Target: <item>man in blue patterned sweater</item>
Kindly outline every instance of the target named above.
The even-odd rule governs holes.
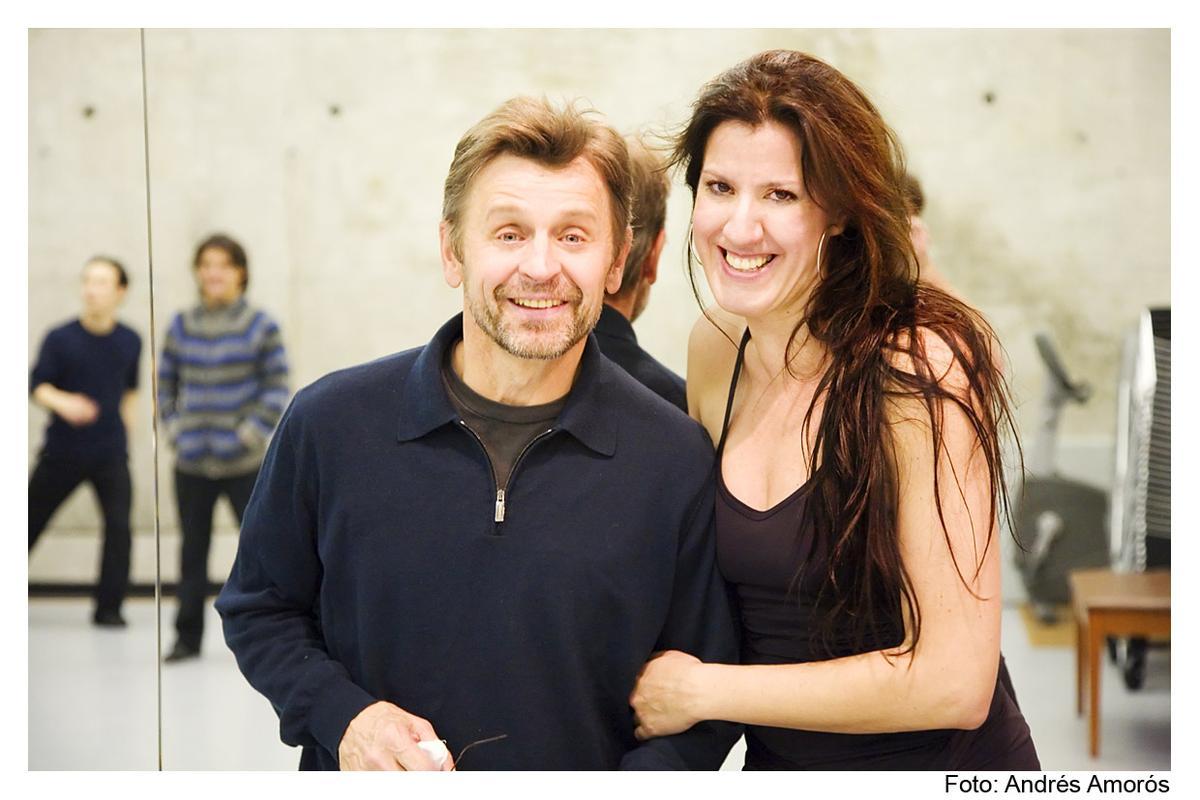
[[[208,581],[207,566],[215,504],[222,494],[227,497],[240,523],[270,437],[288,401],[287,364],[279,327],[267,314],[248,305],[244,296],[248,280],[248,262],[242,245],[224,234],[215,234],[198,245],[193,262],[201,303],[175,316],[168,330],[159,367],[159,405],[168,438],[176,449],[175,484],[182,536],[176,643],[164,660],[174,662],[199,656],[204,624],[204,602]]]

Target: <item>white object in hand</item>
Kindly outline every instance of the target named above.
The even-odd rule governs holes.
[[[433,762],[435,767],[440,769],[445,763],[449,755],[449,752],[444,742],[440,740],[426,740],[418,742],[417,746],[425,752]]]

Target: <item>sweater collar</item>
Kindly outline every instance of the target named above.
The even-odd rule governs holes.
[[[237,316],[247,307],[247,301],[244,294],[230,303],[211,307],[206,306],[202,301],[195,306],[195,313],[199,316],[210,316],[217,317],[224,316],[232,318]]]
[[[440,427],[457,421],[458,415],[447,394],[441,376],[441,367],[447,350],[463,337],[462,313],[458,313],[442,326],[412,364],[401,391],[401,413],[399,423],[399,441],[412,441]],[[612,383],[609,371],[615,367],[602,356],[593,335],[589,335],[581,359],[580,367],[561,414],[555,427],[569,433],[583,444],[599,454],[610,456],[615,453],[618,411],[613,401]]]

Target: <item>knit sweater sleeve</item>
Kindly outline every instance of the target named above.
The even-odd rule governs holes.
[[[286,353],[280,329],[276,323],[264,315],[264,323],[256,344],[255,376],[257,383],[257,390],[252,407],[239,426],[239,436],[248,441],[262,441],[268,438],[275,429],[287,404],[289,394],[288,381],[289,373]]]

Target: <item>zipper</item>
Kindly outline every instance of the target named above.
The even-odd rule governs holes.
[[[539,434],[529,441],[518,455],[511,468],[509,474],[505,489],[511,486],[517,473],[517,469],[527,452],[539,441],[553,434],[556,429],[552,427]],[[496,517],[495,522],[500,523],[504,521],[505,507],[505,490],[498,490],[497,494]]]
[[[490,473],[492,478],[493,486],[497,487],[497,492],[494,521],[498,523],[503,521],[504,513],[504,492],[498,486],[498,481],[493,463],[485,445],[477,433],[471,428],[467,424],[461,417],[458,421],[461,428],[468,432],[475,440],[479,445],[484,454],[488,464]]]
[[[459,425],[475,439],[483,451],[488,463],[492,478],[493,485],[496,489],[493,523],[499,524],[504,522],[506,511],[506,490],[511,484],[516,473],[517,468],[527,453],[535,443],[556,432],[553,427],[539,434],[529,441],[517,456],[510,470],[508,481],[504,488],[499,487],[494,465],[481,438],[463,419],[458,419]]]

